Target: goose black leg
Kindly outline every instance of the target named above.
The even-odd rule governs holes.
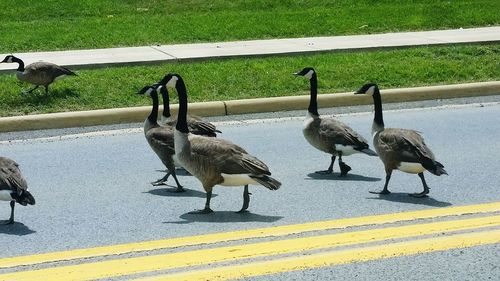
[[[212,191],[207,191],[206,195],[206,199],[205,208],[201,210],[193,211],[192,211],[187,214],[206,214],[213,213],[213,209],[212,211],[210,207],[210,202],[212,194]]]
[[[47,97],[48,93],[48,85],[43,86],[45,87],[45,94]]]
[[[332,156],[331,158],[331,162],[327,170],[317,171],[315,172],[318,174],[329,174],[333,173],[333,167],[336,157],[337,156]]]
[[[343,153],[339,152],[339,165],[341,172],[340,176],[343,177],[347,175],[347,174],[351,169],[351,167],[346,164],[342,161],[342,154]]]
[[[244,189],[243,198],[243,205],[241,210],[236,213],[241,213],[246,211],[249,205],[250,199],[251,192],[250,194],[248,190],[248,185],[245,185]]]
[[[11,214],[9,220],[5,221],[1,221],[3,222],[1,223],[0,224],[5,225],[13,224],[14,222],[14,213],[15,201],[10,201],[11,210]]]
[[[176,192],[185,192],[185,190],[181,184],[179,182],[176,176],[175,172],[170,172],[170,171],[162,178],[150,183],[154,186],[166,185],[166,181],[167,181],[169,176],[172,175],[177,185],[177,188],[173,191]]]
[[[387,171],[386,169],[386,179],[385,184],[383,190],[379,191],[369,191],[370,193],[375,194],[390,194],[390,191],[388,189],[388,184],[390,180],[392,172],[392,170]]]
[[[415,197],[418,198],[427,197],[428,192],[429,194],[429,189],[430,189],[427,185],[425,180],[423,172],[418,174],[422,182],[424,190],[420,193],[409,194],[409,196]]]
[[[154,186],[165,185],[165,183],[168,179],[168,178],[171,174],[171,173],[169,170],[164,177],[153,182],[150,183]]]
[[[35,87],[27,91],[20,92],[23,94],[23,93],[26,94],[31,93],[39,87],[39,85],[36,85]]]

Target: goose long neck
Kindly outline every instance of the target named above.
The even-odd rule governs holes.
[[[153,93],[151,95],[153,103],[152,109],[150,115],[148,116],[148,120],[153,124],[157,124],[158,115],[158,111],[159,105],[158,95],[156,91],[153,91]]]
[[[187,92],[186,87],[182,79],[182,78],[179,77],[179,79],[176,83],[176,89],[178,93],[179,101],[179,106],[177,122],[176,127],[177,130],[184,133],[188,133],[189,132],[187,124],[187,106],[188,108]]]
[[[319,116],[318,110],[317,97],[317,76],[314,72],[310,80],[310,101],[308,109],[308,111],[311,115],[315,116]]]
[[[18,67],[17,71],[19,71],[24,72],[25,68],[24,63],[22,60],[16,57],[13,57],[12,61],[18,63]]]
[[[167,88],[166,90],[166,86],[165,86],[160,89],[163,101],[163,109],[162,116],[164,116],[166,118],[170,118],[171,116],[169,106],[169,94]]]
[[[383,113],[382,106],[381,96],[378,87],[376,87],[374,91],[373,97],[374,105],[374,112],[375,110],[372,131],[379,131],[384,129]]]

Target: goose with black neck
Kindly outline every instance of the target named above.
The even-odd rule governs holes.
[[[398,128],[386,128],[383,119],[382,100],[380,91],[376,83],[367,83],[360,88],[355,94],[366,94],[372,96],[375,111],[372,126],[373,145],[384,165],[386,173],[385,185],[381,191],[370,191],[371,193],[380,194],[389,194],[388,186],[393,170],[399,170],[407,173],[418,174],[421,180],[424,190],[420,193],[410,194],[410,196],[417,197],[426,197],[430,189],[425,180],[424,175],[424,171],[426,170],[435,175],[439,176],[447,173],[443,166],[440,162],[436,161],[433,153],[425,143],[423,138],[417,131]]]
[[[327,170],[315,172],[321,174],[329,174],[333,173],[333,168],[337,155],[339,159],[340,176],[346,176],[352,168],[344,162],[342,157],[351,155],[355,153],[363,153],[370,156],[376,156],[377,154],[369,148],[367,141],[363,137],[348,126],[340,121],[332,117],[323,117],[318,114],[317,91],[317,75],[315,70],[311,67],[307,67],[298,72],[293,75],[305,77],[310,81],[310,100],[307,114],[304,121],[303,134],[306,140],[314,147],[319,150],[332,155],[330,164]]]
[[[190,132],[197,135],[201,135],[211,137],[216,137],[217,133],[221,133],[221,131],[217,130],[215,125],[209,122],[204,121],[201,117],[188,114],[187,118],[187,122]],[[163,126],[169,126],[174,127],[177,122],[176,116],[172,116],[170,112],[170,99],[167,87],[161,87],[160,92],[162,96],[163,102],[163,109],[159,124]]]
[[[149,145],[165,166],[168,171],[164,177],[153,182],[151,184],[155,186],[164,185],[168,179],[170,175],[172,175],[177,185],[175,192],[184,192],[185,190],[179,182],[176,175],[174,157],[175,153],[174,146],[174,128],[171,126],[160,126],[157,121],[158,117],[159,104],[158,95],[158,89],[163,86],[157,85],[145,86],[136,94],[149,95],[152,99],[152,103],[153,103],[151,112],[144,122],[144,131],[145,137]]]
[[[249,206],[250,199],[249,184],[260,185],[272,190],[276,190],[281,186],[280,182],[271,177],[271,173],[267,165],[260,160],[246,152],[243,148],[231,142],[226,140],[195,135],[189,133],[189,128],[187,124],[187,120],[188,98],[185,83],[180,75],[171,73],[165,76],[161,83],[163,83],[171,88],[175,88],[179,97],[179,106],[178,117],[176,127],[174,134],[176,156],[181,165],[201,182],[206,193],[206,200],[205,207],[201,210],[190,212],[192,214],[207,214],[213,212],[210,206],[210,202],[214,185],[233,186],[244,186],[243,199],[243,206],[239,212],[245,212]]]
[[[20,59],[12,55],[7,55],[0,63],[18,63],[18,66],[16,74],[17,78],[21,81],[33,84],[36,86],[25,93],[31,93],[40,86],[44,86],[46,96],[48,93],[48,86],[56,80],[61,78],[65,76],[76,76],[77,74],[70,70],[64,67],[48,62],[35,62],[30,64],[25,67],[24,62]]]

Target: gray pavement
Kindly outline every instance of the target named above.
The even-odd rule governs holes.
[[[309,146],[301,134],[302,118],[289,117],[219,124],[223,137],[237,143],[267,163],[276,178],[283,182],[282,188],[274,192],[255,186],[251,186],[252,198],[248,214],[236,214],[242,203],[241,188],[215,187],[212,206],[216,213],[208,216],[187,215],[187,212],[203,207],[205,195],[198,181],[190,176],[180,176],[180,181],[189,191],[182,194],[167,193],[163,187],[153,187],[148,183],[163,175],[155,170],[163,166],[148,146],[141,130],[104,135],[78,135],[67,139],[31,140],[18,143],[0,142],[0,154],[14,159],[19,162],[38,205],[16,208],[16,225],[0,226],[0,244],[16,246],[3,248],[0,257],[12,256],[79,248],[207,233],[388,213],[429,208],[472,204],[499,201],[498,177],[500,150],[496,149],[500,133],[499,115],[500,103],[494,102],[481,107],[477,104],[423,109],[386,111],[385,118],[387,126],[412,128],[423,132],[427,143],[451,175],[438,177],[427,174],[427,182],[432,189],[429,198],[417,199],[409,197],[406,193],[421,191],[421,184],[417,176],[396,172],[391,180],[390,188],[394,193],[385,197],[369,194],[368,190],[379,189],[383,184],[383,168],[379,160],[362,155],[354,155],[344,159],[353,169],[350,177],[320,176],[312,172],[328,167],[329,157]],[[343,115],[339,117],[368,138],[372,117],[372,112]],[[5,203],[0,205],[0,214],[7,219],[10,207]]]
[[[93,67],[107,65],[142,64],[175,61],[244,56],[291,54],[334,51],[405,47],[415,46],[472,43],[500,42],[500,26],[462,29],[411,32],[342,36],[275,39],[225,42],[166,45],[84,50],[76,50],[28,53],[14,53],[14,55],[19,56],[26,64],[41,60],[75,68],[82,67]],[[15,69],[16,64],[0,64],[0,72]],[[2,58],[8,54],[0,54]]]

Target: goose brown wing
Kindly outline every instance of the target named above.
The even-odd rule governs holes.
[[[364,149],[369,147],[367,141],[360,135],[351,128],[343,123],[332,118],[323,118],[320,124],[319,131],[320,137],[332,143],[345,145],[349,145],[353,146],[357,149]]]
[[[392,151],[394,155],[398,155],[398,160],[406,162],[421,163],[428,160],[433,160],[434,156],[431,150],[426,145],[421,135],[417,131],[402,129],[385,129],[380,135],[379,139],[381,147],[388,151]]]
[[[21,173],[17,163],[11,159],[0,157],[0,189],[6,189],[15,190],[19,195],[22,191],[27,190],[27,183]]]
[[[255,157],[249,154],[242,148],[228,141],[217,139],[202,137],[198,137],[191,139],[191,148],[193,156],[200,159],[202,158],[210,164],[217,168],[219,172],[227,174],[261,174],[270,175],[268,167],[261,161]]]
[[[152,142],[152,145],[159,147],[161,147],[171,154],[175,154],[174,145],[174,133],[172,129],[167,127],[160,127],[148,131],[146,134],[148,141]]]

